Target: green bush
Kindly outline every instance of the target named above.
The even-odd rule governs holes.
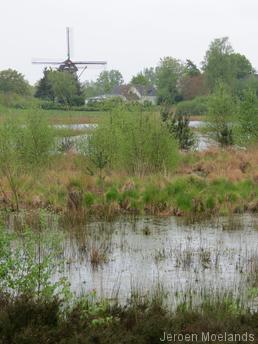
[[[24,172],[31,173],[31,170],[39,172],[42,167],[47,165],[54,143],[54,138],[52,130],[49,126],[44,118],[36,113],[27,116],[25,122],[20,122],[14,117],[9,118],[0,125],[0,172],[7,180],[13,195],[14,201],[15,209],[19,211],[19,196],[20,178]]]
[[[64,277],[58,278],[56,282],[51,281],[55,273],[63,271],[65,262],[59,258],[62,253],[62,247],[61,243],[63,238],[60,232],[49,230],[46,226],[46,219],[43,213],[40,216],[40,228],[36,230],[32,230],[27,228],[21,230],[17,232],[10,232],[0,227],[0,293],[8,293],[13,296],[29,294],[38,298],[42,297],[47,298],[51,298],[58,293],[61,297],[65,294],[69,292],[68,286]]]
[[[18,149],[19,147],[19,140],[20,132],[19,127],[17,122],[13,118],[5,121],[1,124],[0,129],[0,172],[7,180],[12,193],[13,199],[13,208],[19,211],[19,191],[18,193],[19,185],[19,178],[23,171],[23,166],[21,162]]]
[[[107,116],[103,121],[91,134],[83,146],[85,152],[97,168],[102,169],[107,165],[111,168],[122,169],[133,174],[144,174],[161,171],[175,167],[179,158],[176,140],[172,137],[167,129],[157,117],[156,115],[143,112],[129,112],[121,107]]]
[[[40,101],[28,95],[24,96],[14,93],[9,92],[7,93],[0,92],[0,103],[3,107],[8,108],[22,109],[39,108],[40,106]]]
[[[117,97],[109,97],[111,98],[103,99],[89,99],[87,103],[87,107],[93,110],[100,111],[107,111],[111,110],[116,107],[121,105],[123,102],[123,100],[121,98]]]
[[[20,157],[24,164],[34,167],[41,167],[48,161],[50,154],[51,150],[54,146],[54,132],[52,128],[48,125],[47,119],[37,112],[28,114],[25,120],[24,126],[18,131],[20,132],[18,144],[19,143],[18,151],[20,152]]]
[[[176,115],[206,115],[208,112],[208,102],[209,98],[204,96],[202,97],[197,97],[192,100],[184,101],[178,103],[176,109]]]
[[[107,202],[117,201],[119,197],[119,194],[115,186],[111,187],[113,188],[110,188],[106,194],[106,198]]]
[[[237,130],[235,130],[236,135],[237,139],[240,144],[245,146],[251,143],[258,143],[258,102],[256,93],[254,89],[246,89],[243,93],[242,99],[239,105],[239,109]]]
[[[205,205],[206,203],[206,208],[209,210],[211,210],[215,208],[216,202],[215,198],[211,195],[209,195],[206,200]]]
[[[94,195],[90,192],[86,192],[88,193],[85,193],[84,198],[84,203],[85,205],[90,207],[91,206],[92,206],[95,200],[95,199]]]

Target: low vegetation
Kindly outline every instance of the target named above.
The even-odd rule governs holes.
[[[41,299],[35,300],[28,296],[7,299],[3,294],[0,299],[1,308],[0,313],[0,339],[3,344],[33,343],[88,343],[113,344],[128,343],[150,344],[160,343],[165,334],[183,334],[175,341],[184,343],[189,342],[189,335],[201,338],[209,332],[214,337],[220,333],[226,336],[225,340],[231,339],[236,342],[248,342],[257,343],[258,330],[257,326],[258,320],[258,314],[243,310],[230,298],[225,297],[218,301],[206,301],[202,306],[195,308],[189,308],[184,304],[172,313],[158,300],[145,299],[145,301],[133,300],[124,307],[111,305],[105,301],[96,302],[92,296],[85,297],[72,307],[64,312],[61,302],[56,299],[47,301]]]
[[[197,97],[192,100],[188,100],[180,102],[176,107],[176,115],[185,116],[183,115],[192,116],[203,116],[208,114],[208,107],[209,97],[205,96],[201,96],[203,97]]]
[[[135,175],[129,174],[123,167],[113,170],[105,166],[101,170],[92,168],[92,161],[86,157],[71,153],[64,155],[57,155],[50,157],[48,165],[44,165],[35,178],[32,170],[20,170],[12,169],[12,176],[15,182],[13,191],[8,175],[3,175],[1,179],[1,208],[8,210],[16,209],[16,201],[15,194],[17,190],[19,209],[29,209],[42,208],[77,217],[78,219],[92,216],[115,216],[121,214],[136,213],[141,214],[146,213],[166,216],[168,215],[211,216],[249,211],[254,212],[258,211],[257,156],[257,150],[240,151],[232,149],[222,151],[218,149],[201,153],[187,153],[181,154],[181,160],[172,173],[168,171],[164,174],[157,173]],[[107,162],[99,156],[98,164]],[[99,169],[104,165],[98,165]]]
[[[103,122],[90,134],[82,148],[85,154],[97,169],[102,170],[106,167],[113,169],[123,170],[132,175],[144,175],[157,172],[163,172],[176,166],[179,157],[178,152],[177,143],[175,139],[169,132],[156,115],[143,112],[131,112],[125,111],[122,107],[117,109],[107,116]]]

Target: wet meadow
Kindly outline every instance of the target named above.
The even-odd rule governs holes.
[[[215,143],[215,138],[199,129],[200,123],[185,122],[188,128],[180,137],[175,135],[176,124],[162,121],[156,112],[134,111],[118,108],[96,122],[53,122],[54,126],[40,114],[29,114],[19,119],[13,117],[3,121],[0,128],[0,197],[1,217],[0,242],[0,343],[160,343],[165,333],[200,334],[204,331],[238,334],[242,343],[247,333],[251,342],[257,342],[258,328],[258,177],[257,173],[258,157],[256,145],[251,145],[245,148],[235,145],[227,147]],[[181,144],[190,142],[194,143],[192,149],[182,149]],[[193,135],[185,139],[189,127]]]

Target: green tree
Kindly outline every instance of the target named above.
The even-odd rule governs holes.
[[[253,73],[253,69],[251,64],[247,58],[243,55],[236,53],[235,54],[227,36],[222,38],[218,38],[212,41],[206,54],[203,63],[203,69],[207,84],[210,90],[214,90],[216,84],[220,81],[224,83],[233,88],[235,84],[237,79],[243,78]]]
[[[58,102],[67,105],[72,105],[72,100],[75,95],[77,95],[77,89],[75,79],[73,75],[69,72],[63,71],[65,72],[57,71],[52,71],[48,76],[54,95]]]
[[[30,87],[29,83],[25,80],[23,75],[15,70],[9,69],[0,72],[0,91],[6,93],[15,93],[21,95],[29,95],[30,93]]]
[[[252,90],[255,92],[257,97],[258,97],[258,81],[257,77],[253,74],[249,75],[251,76],[241,79],[237,80],[237,81],[234,88],[234,92],[237,97],[241,100],[243,100],[245,97],[245,93],[247,89]]]
[[[164,108],[161,112],[161,118],[168,130],[174,139],[175,137],[178,142],[179,146],[180,149],[187,150],[191,148],[195,143],[195,137],[189,125],[190,121],[189,115],[179,115],[171,113],[168,108]]]
[[[154,68],[152,67],[150,68],[146,68],[142,71],[136,75],[131,78],[130,84],[137,86],[139,85],[142,86],[155,86],[156,84],[156,72]]]
[[[208,129],[212,137],[223,146],[233,145],[233,127],[234,117],[236,110],[236,106],[234,101],[226,85],[220,82],[217,85],[213,94],[209,97],[208,106]]]
[[[84,98],[82,95],[82,89],[76,74],[71,73],[67,71],[60,71],[49,69],[45,69],[43,78],[39,81],[36,92],[35,96],[44,99],[58,102],[67,106],[78,105],[84,105]]]
[[[149,82],[150,85],[155,86],[156,86],[157,80],[156,68],[152,67],[148,68],[144,68],[143,73],[143,74]]]
[[[45,68],[43,72],[43,76],[39,81],[36,87],[35,96],[35,97],[43,99],[48,100],[54,101],[55,99],[54,91],[53,91],[51,82],[50,81],[48,77],[48,74],[52,72],[52,69],[49,69]]]
[[[192,61],[188,59],[185,64],[183,74],[178,85],[178,89],[180,90],[180,94],[182,95],[183,100],[190,100],[198,96],[204,95],[206,92],[204,83],[204,79],[203,75],[198,68]]]
[[[99,93],[99,94],[103,94],[110,93],[113,89],[115,87],[120,85],[124,82],[122,74],[117,70],[112,70],[108,71],[102,71],[96,81],[96,87]]]
[[[248,76],[249,76],[253,75],[255,71],[254,70],[251,63],[250,62],[245,56],[238,53],[233,53],[235,54],[231,54],[229,58],[230,62],[230,65],[234,72],[234,77],[237,79],[242,79]]]
[[[130,82],[130,84],[134,85],[135,86],[148,86],[149,83],[148,80],[145,75],[141,72],[139,73],[135,76],[133,76]]]
[[[180,94],[178,89],[178,85],[183,72],[183,67],[182,63],[178,60],[171,57],[166,57],[161,60],[159,65],[157,68],[157,91],[159,99],[158,102],[160,103],[173,104],[180,99]]]
[[[227,83],[232,79],[232,71],[229,64],[229,56],[233,53],[233,49],[229,41],[228,37],[224,37],[222,38],[218,38],[211,42],[210,46],[206,53],[203,63],[203,68],[208,86],[212,91],[219,80]]]
[[[83,93],[86,99],[97,96],[99,95],[99,91],[95,82],[93,81],[86,81],[83,85]]]
[[[187,59],[186,62],[185,68],[184,70],[184,74],[191,77],[200,75],[201,73],[197,66],[196,67],[196,63],[195,65],[191,60]]]

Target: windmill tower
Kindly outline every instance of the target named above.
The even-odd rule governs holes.
[[[70,30],[68,26],[66,29],[67,49],[67,56],[65,60],[63,61],[54,61],[34,60],[32,62],[33,64],[50,65],[55,66],[59,66],[56,68],[60,71],[67,71],[72,73],[76,73],[80,70],[81,70],[78,76],[79,79],[88,66],[104,66],[108,63],[105,61],[73,61],[71,60],[70,47]]]

